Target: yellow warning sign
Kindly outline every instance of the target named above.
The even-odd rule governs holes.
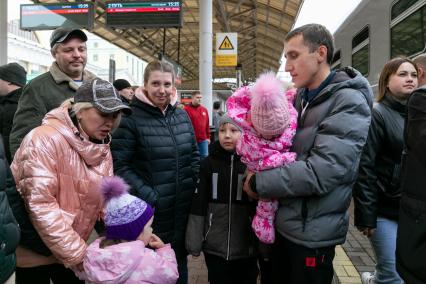
[[[238,53],[237,49],[238,49],[238,33],[217,33],[216,36],[216,66],[226,67],[233,66],[237,66]]]
[[[216,66],[222,67],[237,66],[237,55],[217,55],[216,58]]]
[[[219,47],[219,50],[233,50],[234,48],[234,47],[231,42],[229,38],[227,37],[229,36],[225,36],[225,37]]]

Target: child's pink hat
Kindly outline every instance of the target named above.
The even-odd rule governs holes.
[[[251,90],[252,95],[251,104],[251,117],[252,123],[255,129],[261,136],[268,137],[274,137],[282,134],[289,124],[290,116],[288,108],[288,102],[284,90],[282,82],[278,79],[276,77],[275,73],[271,72],[267,72],[260,75]]]

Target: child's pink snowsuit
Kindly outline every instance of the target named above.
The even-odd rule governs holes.
[[[83,264],[84,268],[84,272],[75,272],[80,279],[88,281],[88,283],[98,284],[102,283],[119,284],[155,283],[160,284],[171,284],[176,283],[179,275],[177,269],[177,264],[175,254],[169,243],[162,248],[154,250],[147,248],[143,242],[138,240],[129,242],[125,242],[100,249],[99,245],[102,238],[97,238],[88,248]]]
[[[288,102],[288,108],[290,115],[290,121],[289,125],[280,136],[270,139],[265,139],[258,134],[252,125],[247,119],[247,113],[249,113],[251,108],[251,91],[249,87],[245,86],[237,90],[226,102],[228,116],[234,120],[243,130],[242,136],[237,143],[236,150],[241,157],[241,161],[246,164],[248,169],[252,171],[260,171],[278,167],[295,161],[296,157],[296,153],[289,151],[297,128],[297,112],[293,105],[294,98],[296,94],[294,88],[285,92]],[[258,238],[265,243],[273,243],[275,239],[275,230],[274,225],[275,215],[278,208],[278,200],[266,201],[259,200],[256,210],[256,214],[252,222],[252,226]]]

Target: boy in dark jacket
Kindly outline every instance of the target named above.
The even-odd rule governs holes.
[[[255,249],[255,236],[251,229],[251,218],[254,214],[255,203],[249,201],[247,195],[242,192],[242,180],[246,168],[235,151],[236,144],[241,134],[241,129],[225,114],[221,119],[219,125],[219,140],[211,144],[209,156],[201,162],[199,184],[194,195],[186,233],[186,248],[191,255],[198,257],[203,250],[208,271],[208,279],[211,284],[220,283],[256,283],[258,271]]]

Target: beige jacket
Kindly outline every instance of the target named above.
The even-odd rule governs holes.
[[[99,185],[103,176],[109,176],[113,175],[112,158],[109,144],[94,144],[83,137],[70,119],[67,108],[61,107],[53,110],[46,115],[42,125],[31,131],[24,139],[16,154],[11,167],[18,189],[24,200],[31,220],[43,241],[52,252],[54,257],[47,258],[21,248],[17,249],[18,267],[29,267],[42,265],[58,261],[69,267],[82,262],[87,248],[86,242],[102,209],[102,200]]]

